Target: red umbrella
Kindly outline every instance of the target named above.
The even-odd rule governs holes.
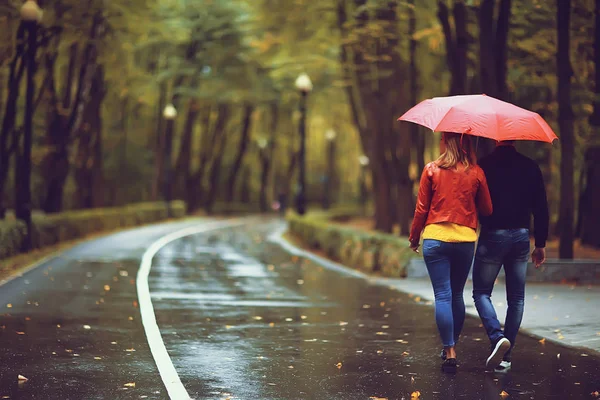
[[[557,137],[551,128],[539,114],[483,94],[484,95],[464,95],[434,98],[423,101],[406,112],[399,120],[413,122],[436,131],[463,133],[498,140],[531,140],[552,143]]]

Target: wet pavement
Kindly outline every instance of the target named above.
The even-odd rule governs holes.
[[[243,226],[185,237],[164,246],[153,260],[149,286],[158,326],[174,366],[191,399],[408,399],[418,390],[421,399],[500,399],[503,391],[512,399],[586,399],[600,389],[600,358],[596,352],[588,353],[524,336],[519,337],[511,372],[503,376],[484,372],[483,364],[489,346],[478,320],[469,316],[458,349],[460,366],[457,375],[444,375],[439,368],[439,341],[433,318],[433,308],[420,299],[387,286],[287,253],[279,245],[266,241],[267,236],[282,225],[277,220],[264,220]],[[135,277],[143,250],[159,237],[189,223],[138,230],[87,243],[0,288],[0,306],[11,305],[0,318],[1,338],[0,395],[15,399],[164,399],[168,397],[146,340],[137,305]],[[16,374],[23,374],[30,380],[18,386]]]

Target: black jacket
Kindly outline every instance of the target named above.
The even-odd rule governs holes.
[[[483,229],[506,229],[529,228],[532,214],[534,219],[534,234],[536,247],[545,247],[548,236],[549,214],[545,187],[541,170],[535,161],[517,152],[514,146],[498,146],[492,153],[480,160],[479,164],[484,171],[486,176],[493,204],[493,214],[487,217],[480,215],[480,219]]]

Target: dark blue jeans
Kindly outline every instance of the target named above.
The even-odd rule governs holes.
[[[514,346],[523,315],[527,266],[530,250],[529,230],[525,229],[509,229],[505,230],[482,230],[477,248],[473,270],[473,296],[477,310],[491,342],[493,342],[503,335],[511,342],[511,347],[505,356],[505,360],[509,361],[511,352]],[[491,299],[494,283],[503,265],[505,272],[506,294],[508,307],[503,331],[499,322]]]
[[[464,324],[465,314],[465,307],[463,293],[465,284],[472,264],[475,246],[475,242],[461,243],[454,243],[425,239],[423,243],[423,255],[432,284],[435,297],[435,319],[444,347],[454,346],[458,340]]]

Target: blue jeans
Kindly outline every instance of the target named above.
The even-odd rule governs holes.
[[[465,314],[465,307],[463,293],[465,284],[472,264],[475,246],[475,242],[452,243],[429,239],[425,239],[423,243],[423,255],[432,284],[435,298],[435,319],[444,347],[454,346],[458,340],[464,324]]]
[[[473,296],[477,310],[491,342],[493,343],[504,335],[511,343],[511,347],[505,355],[504,359],[510,362],[510,354],[514,346],[523,315],[527,266],[530,250],[529,229],[507,229],[505,230],[482,230],[477,248],[473,270]],[[508,308],[503,331],[497,317],[491,298],[494,283],[503,265],[505,272],[506,294]]]

